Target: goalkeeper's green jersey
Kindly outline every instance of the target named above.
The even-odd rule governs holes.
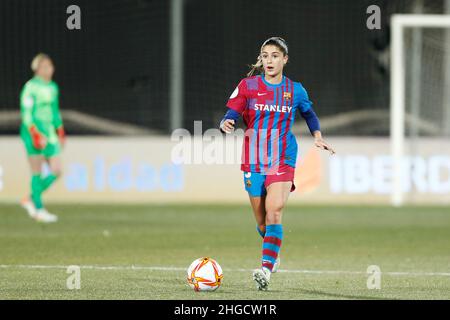
[[[35,76],[25,84],[21,92],[20,99],[22,124],[21,127],[21,136],[24,138],[29,135],[29,128],[34,125],[40,133],[46,136],[48,143],[53,144],[58,142],[58,138],[55,130],[62,125],[62,120],[59,108],[59,90],[57,85],[54,81],[47,82],[37,76]]]

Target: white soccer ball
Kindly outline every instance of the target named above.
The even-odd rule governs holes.
[[[213,291],[217,289],[221,285],[223,277],[223,273],[221,267],[214,259],[207,257],[196,259],[196,260],[192,262],[187,271],[187,280],[190,287],[197,291]]]

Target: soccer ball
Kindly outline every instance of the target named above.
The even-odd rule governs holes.
[[[223,274],[222,270],[220,266],[214,259],[207,257],[196,259],[196,260],[192,262],[187,271],[187,280],[190,287],[197,291],[213,291],[217,289],[221,284],[223,278]]]

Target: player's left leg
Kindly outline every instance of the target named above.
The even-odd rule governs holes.
[[[295,168],[284,164],[277,169],[276,172],[267,176],[265,182],[265,186],[267,194],[265,203],[266,215],[266,231],[263,243],[262,260],[262,268],[254,271],[254,279],[257,283],[258,290],[267,290],[272,272],[277,269],[280,263],[279,258],[280,249],[283,236],[282,217],[282,213],[290,193],[295,190],[294,180]]]
[[[252,207],[257,225],[256,229],[258,233],[264,241],[266,230],[266,212],[265,203],[266,195],[259,197],[255,197],[249,196]],[[272,273],[276,273],[278,271],[281,260],[279,254],[276,260],[272,269]]]
[[[258,289],[267,291],[270,280],[270,276],[278,257],[283,237],[282,218],[283,209],[287,201],[292,188],[292,182],[290,181],[273,182],[267,187],[266,206],[266,231],[263,242],[262,257],[262,268],[255,271],[253,276],[258,285]]]

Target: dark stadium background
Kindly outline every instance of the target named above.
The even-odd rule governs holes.
[[[389,16],[396,12],[410,12],[412,1],[402,0],[380,1],[344,1],[326,0],[304,1],[290,0],[279,2],[264,0],[238,1],[185,0],[183,31],[184,41],[184,67],[183,126],[192,130],[193,120],[203,120],[203,129],[216,126],[224,111],[227,98],[255,60],[261,43],[267,38],[275,35],[284,37],[290,46],[290,60],[286,73],[291,78],[302,82],[309,92],[320,117],[356,110],[389,109],[389,77],[388,70]],[[1,0],[0,8],[0,111],[18,111],[18,97],[21,87],[32,75],[29,67],[32,57],[39,52],[46,52],[55,60],[56,68],[55,79],[61,87],[61,108],[134,125],[162,134],[170,133],[169,95],[170,73],[170,2],[151,0],[88,0],[70,1],[42,0],[38,1],[18,0]],[[388,126],[362,125],[344,126],[329,132],[335,135],[388,135]],[[365,26],[367,15],[365,11],[369,4],[378,4],[382,10],[383,26],[381,30],[368,30]],[[66,27],[66,7],[72,4],[80,5],[82,13],[82,29],[70,31]],[[71,134],[100,134],[94,126],[83,125],[83,121],[66,121],[66,129]],[[0,123],[0,134],[14,134],[18,132],[19,118]],[[442,12],[442,0],[426,1],[425,11],[430,12]]]

